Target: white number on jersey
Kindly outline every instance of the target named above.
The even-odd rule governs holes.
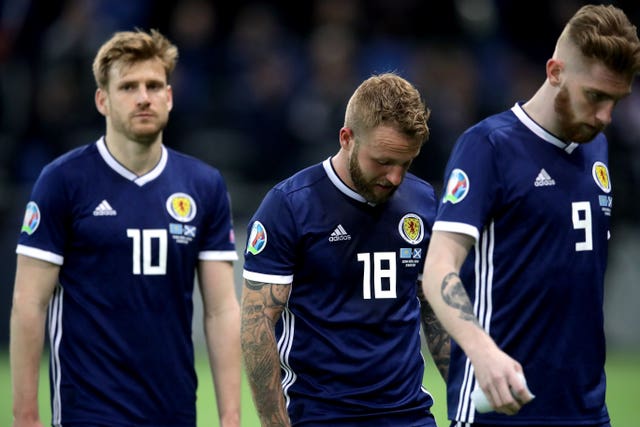
[[[372,299],[371,291],[373,287],[373,299],[385,299],[396,298],[396,254],[393,252],[377,252],[375,253],[358,253],[357,256],[358,261],[363,262],[364,266],[363,279],[362,283],[363,287],[363,299]],[[383,279],[386,279],[387,285],[383,290]],[[372,263],[373,265],[373,281],[372,278]],[[371,256],[373,254],[373,263]]]
[[[167,233],[166,229],[127,229],[127,237],[132,238],[132,262],[134,275],[166,275],[167,250]],[[156,257],[156,265],[152,264],[154,257],[152,256],[153,240],[157,240],[158,253]]]
[[[590,204],[588,201],[572,202],[572,215],[573,227],[577,230],[581,229],[584,230],[585,236],[584,241],[576,242],[575,247],[575,251],[590,251],[593,249],[592,226],[592,220]]]

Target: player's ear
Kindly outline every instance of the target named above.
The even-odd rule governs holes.
[[[97,110],[104,116],[108,116],[107,94],[105,90],[98,88],[95,93],[95,102]]]
[[[565,67],[565,65],[563,61],[553,58],[552,58],[547,61],[546,68],[547,79],[552,86],[558,86],[561,82],[561,78],[560,76]]]
[[[352,143],[355,143],[355,139],[354,134],[352,129],[347,127],[342,127],[339,132],[339,139],[341,148],[342,148],[348,151]]]
[[[171,111],[173,106],[173,99],[172,86],[168,85],[167,88],[167,95],[168,111]]]

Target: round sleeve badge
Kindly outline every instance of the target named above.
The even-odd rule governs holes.
[[[35,232],[39,225],[41,221],[41,216],[38,205],[34,201],[30,201],[26,206],[21,232],[24,232],[31,236]]]
[[[450,202],[455,204],[463,200],[469,192],[469,178],[463,170],[456,168],[451,172],[443,199],[443,203]]]
[[[248,239],[247,246],[247,253],[255,255],[259,254],[265,247],[267,242],[267,234],[266,229],[260,221],[255,221],[252,226]]]

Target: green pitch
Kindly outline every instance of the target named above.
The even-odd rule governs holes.
[[[614,353],[609,355],[606,369],[608,380],[608,389],[607,402],[612,421],[612,426],[619,427],[637,427],[638,419],[636,409],[637,402],[635,398],[640,380],[640,353]],[[198,426],[218,427],[217,416],[213,387],[205,354],[199,354],[197,360],[197,368],[199,379],[199,386],[197,407],[198,413]],[[433,411],[439,426],[448,426],[446,419],[446,405],[443,382],[429,359],[424,383],[435,399]],[[0,426],[11,426],[11,407],[12,403],[10,374],[7,351],[2,351],[0,355]],[[243,381],[243,394],[242,427],[260,427],[247,382]],[[49,393],[48,388],[47,363],[43,362],[41,371],[40,388],[40,411],[45,426],[50,425]]]

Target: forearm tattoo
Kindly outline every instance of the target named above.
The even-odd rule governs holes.
[[[248,280],[244,280],[246,289],[243,294],[242,305],[241,335],[242,351],[247,374],[256,406],[263,426],[290,426],[284,402],[284,398],[281,384],[280,361],[277,349],[274,331],[274,325],[285,306],[290,290],[290,284],[284,285],[262,283]]]
[[[436,316],[432,308],[425,297],[420,283],[417,291],[420,304],[422,327],[426,342],[435,365],[445,382],[447,381],[450,358],[450,337]]]
[[[451,307],[459,310],[460,314],[460,318],[472,322],[478,326],[480,325],[473,311],[472,305],[459,276],[457,273],[451,272],[444,277],[441,288],[441,294],[445,303]]]

